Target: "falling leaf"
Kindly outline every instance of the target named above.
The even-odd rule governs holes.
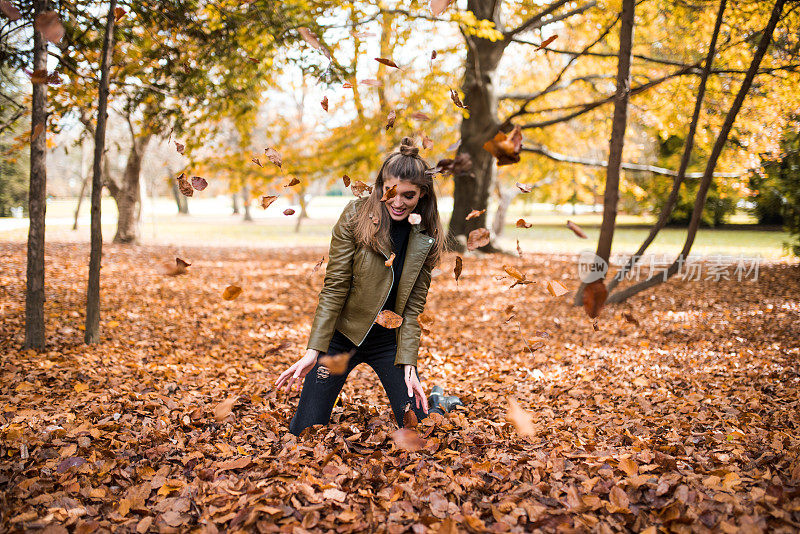
[[[549,292],[555,297],[561,296],[569,291],[563,284],[556,280],[552,280],[547,283],[546,287]]]
[[[265,154],[268,159],[273,163],[280,168],[282,168],[282,158],[279,152],[270,146],[269,148],[265,149]]]
[[[279,197],[275,196],[262,196],[260,204],[263,209],[266,209]]]
[[[420,121],[426,121],[430,120],[430,118],[427,114],[418,111],[411,114],[409,118]]]
[[[521,228],[530,228],[532,227],[532,223],[527,223],[523,218],[519,218],[516,223],[516,227]]]
[[[320,356],[318,360],[320,364],[329,370],[330,374],[335,375],[342,375],[346,373],[349,361],[355,353],[355,349],[350,350],[352,351],[330,355],[326,355]]]
[[[626,311],[622,314],[625,320],[629,323],[633,324],[637,327],[641,326],[639,322],[630,312]]]
[[[383,85],[381,81],[374,79],[365,79],[360,81],[361,84],[368,86],[375,87],[379,87]]]
[[[417,213],[411,213],[408,217],[408,222],[413,225],[414,224],[419,224],[421,221],[421,215]]]
[[[43,84],[47,83],[47,73],[46,69],[35,69],[30,75],[30,80],[32,84]]]
[[[359,32],[355,33],[352,33],[353,37],[358,39],[377,36],[376,35],[376,34],[372,32]]]
[[[295,177],[292,177],[289,183],[283,186],[286,187],[290,187],[296,185],[300,183],[300,180]]]
[[[372,193],[373,187],[359,180],[353,180],[350,187],[353,194],[360,198],[362,194],[367,193]]]
[[[176,151],[180,154],[184,154],[185,146],[185,145],[176,141],[175,143],[176,147]]]
[[[482,210],[471,210],[471,211],[465,218],[465,220],[468,220],[479,217],[482,214],[486,212],[486,208]]]
[[[541,43],[542,44],[538,45],[535,51],[544,48],[548,45],[552,43],[557,37],[557,35],[552,35]]]
[[[479,228],[470,232],[468,238],[467,242],[467,246],[468,250],[474,250],[481,247],[488,245],[490,241],[490,231],[485,228]]]
[[[484,144],[483,148],[492,154],[497,160],[497,166],[507,165],[519,162],[520,158],[519,154],[522,146],[522,135],[520,126],[516,125],[508,136],[502,132],[498,132],[495,137]]]
[[[604,304],[608,294],[607,289],[602,279],[598,279],[588,284],[584,287],[583,300],[584,309],[588,317],[595,319],[597,317]]]
[[[417,417],[415,413],[411,407],[410,403],[406,405],[405,410],[403,417],[403,428],[412,429],[416,429],[418,426],[418,421]]]
[[[450,91],[450,95],[451,99],[456,106],[463,109],[468,110],[470,106],[465,106],[460,99],[459,95],[458,94],[455,90],[451,88]]]
[[[282,213],[287,216],[293,215],[295,212],[295,210],[291,208],[286,208]]]
[[[376,61],[387,66],[395,68],[399,68],[392,60],[384,58],[374,58]]]
[[[248,60],[255,64],[258,64],[260,61],[256,58],[252,56],[248,56]]]
[[[350,184],[351,180],[349,176],[345,174],[342,178],[343,180],[344,185],[346,188],[350,186]]]
[[[114,13],[115,21],[116,22],[117,22],[126,15],[127,12],[123,8],[119,7],[115,7]]]
[[[403,319],[401,316],[392,311],[387,309],[388,310],[383,310],[379,313],[374,322],[388,329],[399,328],[402,323]]]
[[[191,180],[191,184],[193,188],[199,191],[203,191],[208,185],[208,182],[203,178],[198,176],[194,176]]]
[[[392,433],[391,437],[397,447],[404,450],[411,451],[418,451],[424,449],[427,442],[416,431],[405,428],[400,428]]]
[[[454,0],[431,0],[430,5],[430,9],[433,16],[437,17],[443,13],[449,6]]]
[[[455,280],[458,283],[459,278],[462,272],[463,265],[463,261],[461,256],[456,256],[455,260],[454,271],[453,269]]]
[[[569,220],[568,220],[566,224],[567,227],[571,230],[580,238],[586,239],[587,238],[587,234],[575,223]]]
[[[217,404],[214,409],[214,416],[216,420],[221,422],[225,420],[232,412],[234,406],[238,399],[238,396],[232,396]]]
[[[175,261],[175,265],[169,265],[165,273],[170,276],[178,276],[187,273],[187,267],[191,265],[191,264],[180,258],[176,257]]]
[[[230,285],[226,287],[223,293],[223,299],[230,301],[235,299],[240,296],[243,291],[241,287],[234,285]]]
[[[318,262],[315,265],[311,272],[312,274],[316,272],[320,267],[324,261],[325,259],[324,255],[323,258]]]
[[[520,435],[525,436],[534,436],[536,433],[536,429],[533,423],[533,418],[532,414],[522,408],[514,398],[510,397],[508,399],[508,407],[506,415],[506,419],[512,423]]]
[[[429,137],[423,131],[422,136],[422,145],[423,149],[427,150],[433,147],[433,143],[434,144],[433,140]]]
[[[58,14],[54,11],[46,11],[37,15],[34,22],[34,28],[43,34],[46,40],[55,43],[59,43],[65,34],[65,30],[60,21]]]
[[[21,18],[21,14],[19,10],[10,2],[6,0],[0,0],[0,11],[11,21],[15,21]]]
[[[380,202],[385,202],[393,198],[397,195],[397,185],[395,184],[390,188],[385,191],[380,200]]]
[[[531,192],[532,188],[532,186],[528,184],[523,184],[519,182],[516,182],[516,187],[523,193],[527,193]]]
[[[461,139],[459,137],[459,139],[445,149],[449,152],[451,152],[455,151],[460,147],[461,143]]]
[[[530,284],[535,282],[527,279],[526,276],[515,267],[510,265],[504,265],[503,268],[505,272],[515,279],[515,281],[510,288],[512,288],[519,284]]]
[[[523,257],[523,253],[519,243],[519,239],[516,239],[516,249],[519,257],[521,258]]]
[[[264,167],[263,166],[260,161],[257,157],[253,157],[251,160],[252,162],[256,164],[260,167]]]
[[[328,59],[332,59],[331,54],[325,46],[324,47],[316,35],[311,30],[306,27],[299,27],[298,31],[303,39],[310,45],[314,48],[322,52]]]
[[[31,138],[31,143],[35,140],[41,135],[45,128],[44,127],[44,123],[38,123],[34,126]]]
[[[395,258],[395,253],[393,252],[391,252],[389,258],[384,262],[386,267],[391,267]]]
[[[388,114],[387,118],[387,122],[385,126],[386,131],[394,126],[396,118],[396,112],[395,110],[391,110]]]
[[[189,182],[186,178],[185,173],[181,173],[177,179],[178,184],[180,192],[184,195],[188,197],[194,196],[193,195],[194,190]]]
[[[472,168],[472,160],[468,153],[462,153],[457,155],[454,159],[446,158],[439,160],[436,166],[430,169],[426,170],[426,174],[432,174],[441,173],[445,175],[451,174],[456,175],[469,172]]]
[[[343,84],[343,88],[352,88],[353,86],[353,84],[349,82],[344,82]]]
[[[323,109],[327,112],[329,108],[328,107],[328,97],[326,96],[325,95],[320,103]]]

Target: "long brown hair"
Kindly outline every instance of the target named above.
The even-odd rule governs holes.
[[[381,201],[385,180],[393,177],[420,187],[420,198],[413,212],[421,215],[421,223],[428,235],[434,238],[434,243],[424,263],[432,268],[438,264],[444,244],[444,234],[439,215],[432,174],[425,172],[431,168],[419,154],[419,150],[411,138],[404,137],[398,150],[391,153],[386,157],[377,175],[372,192],[361,205],[361,209],[354,216],[354,233],[357,244],[367,246],[379,254],[381,245],[391,251],[391,242],[390,231],[391,217]]]

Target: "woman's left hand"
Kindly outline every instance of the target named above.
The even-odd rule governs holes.
[[[428,401],[418,377],[415,366],[406,364],[404,367],[404,372],[405,382],[408,388],[408,397],[415,397],[417,409],[418,408],[422,407],[424,413],[428,414]]]

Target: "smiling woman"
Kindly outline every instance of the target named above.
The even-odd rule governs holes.
[[[424,308],[431,279],[431,271],[438,262],[442,251],[444,236],[429,168],[410,138],[404,138],[398,151],[389,154],[380,168],[371,195],[350,202],[333,228],[327,269],[312,327],[306,354],[281,374],[276,383],[278,388],[285,384],[288,391],[295,382],[304,382],[297,410],[290,424],[290,432],[297,435],[304,429],[315,424],[329,424],[332,409],[350,371],[361,363],[367,363],[377,374],[387,394],[398,426],[406,426],[407,410],[413,410],[417,420],[429,414],[429,401],[424,392],[417,371],[417,360],[421,331],[418,319]],[[441,394],[431,396],[432,409],[439,413],[461,402],[445,403]],[[410,214],[418,214],[415,221],[409,220]],[[343,365],[332,365],[333,360]]]

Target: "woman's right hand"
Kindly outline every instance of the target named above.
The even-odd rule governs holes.
[[[285,383],[287,393],[295,382],[299,384],[315,365],[320,352],[314,349],[307,349],[306,354],[282,373],[276,382],[276,387],[279,388]]]

